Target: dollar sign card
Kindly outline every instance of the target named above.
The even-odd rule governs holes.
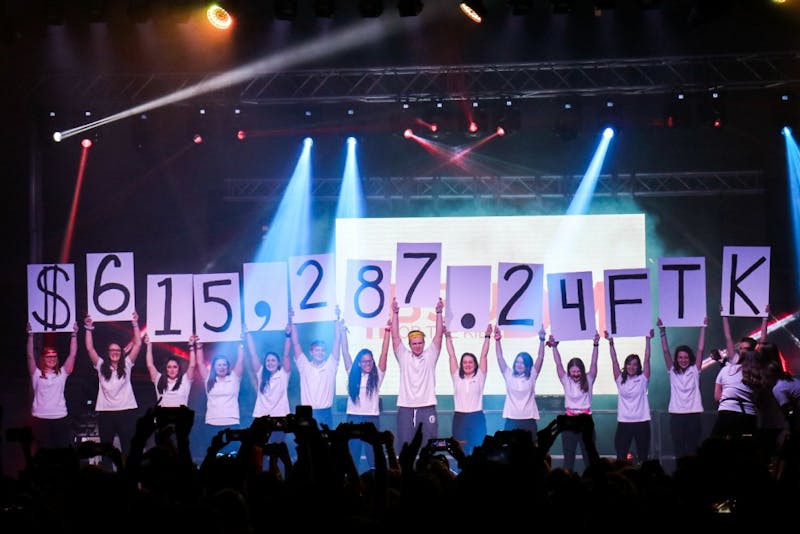
[[[49,332],[71,332],[76,321],[75,287],[74,264],[28,264],[27,268],[28,318],[32,332],[38,333]]]

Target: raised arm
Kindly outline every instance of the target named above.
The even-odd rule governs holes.
[[[150,378],[152,382],[156,383],[158,379],[158,371],[154,364],[153,351],[153,347],[148,335],[146,333],[143,339],[146,348],[145,353],[146,368],[147,367]]]
[[[501,374],[505,375],[508,367],[504,359],[501,342],[502,336],[501,331],[497,325],[495,325],[494,330],[494,334],[496,354],[498,366]]]
[[[347,335],[347,328],[343,320],[341,321],[337,321],[337,327],[340,331],[340,340],[341,338],[340,346],[341,354],[344,364],[346,373],[349,373],[352,367],[352,358],[349,349],[349,343]]]
[[[100,358],[98,354],[95,349],[93,341],[93,333],[94,327],[93,322],[91,316],[87,315],[84,320],[85,338],[85,345],[93,367],[95,367]]]
[[[204,356],[204,351],[203,344],[200,340],[198,336],[195,336],[195,344],[197,363],[197,367],[202,381],[207,381],[208,377],[210,371]]]
[[[735,344],[732,337],[729,322],[728,316],[721,315],[723,330],[726,344],[726,348],[729,361],[734,363],[737,361],[735,348]],[[720,306],[720,312],[722,312],[722,306]]]
[[[768,303],[765,308],[766,315],[762,319],[761,327],[760,332],[760,336],[758,342],[761,343],[765,343],[767,339],[768,329],[768,324],[770,313],[770,308]]]
[[[563,364],[558,347],[559,342],[551,332],[548,342],[548,345],[552,350],[557,375],[560,381],[566,375],[566,371]]]
[[[703,324],[700,329],[697,348],[695,356],[696,358],[695,364],[699,372],[702,370],[703,356],[705,348],[705,338],[706,330],[708,322],[708,318],[705,316]]]
[[[190,379],[188,380],[193,380],[197,367],[197,357],[195,349],[196,344],[198,339],[196,335],[192,335],[189,339],[189,357],[188,366],[186,372],[186,376]]]
[[[443,320],[442,316],[444,304],[442,299],[440,297],[435,306],[436,320],[436,324],[432,344],[438,356],[441,350],[441,346],[443,334]]]
[[[657,320],[657,326],[660,332],[660,336],[663,356],[665,363],[666,368],[668,371],[673,368],[674,363],[671,354],[668,343],[666,332],[666,328],[663,324],[663,322],[660,317]]]
[[[593,380],[596,378],[598,370],[598,366],[599,346],[600,336],[598,332],[596,332],[593,341],[593,348],[589,370],[586,375]]]
[[[650,363],[651,353],[651,341],[654,336],[654,329],[651,328],[645,340],[645,348],[643,366],[643,374],[649,381],[651,373]]]
[[[292,348],[292,322],[291,317],[285,328],[284,332],[285,336],[284,341],[284,346],[282,358],[282,367],[287,373],[291,371],[291,367],[292,361],[290,356],[290,352]]]
[[[232,368],[232,373],[240,378],[242,377],[244,368],[245,350],[244,342],[240,342],[238,345],[237,350],[236,360]]]
[[[246,326],[243,326],[244,338],[246,345],[248,355],[246,357],[249,361],[250,374],[251,378],[251,382],[255,389],[258,390],[257,373],[261,365],[253,337],[251,332],[247,328]]]
[[[537,357],[534,363],[534,368],[537,375],[540,373],[543,363],[544,356],[546,343],[546,333],[542,324],[539,333],[539,347]]]
[[[33,375],[36,371],[38,367],[34,353],[34,344],[32,328],[30,323],[27,323],[26,328],[27,333],[26,352],[27,362],[28,366],[29,374]]]
[[[443,327],[443,333],[445,340],[446,349],[449,357],[450,374],[453,375],[458,369],[458,363],[452,341],[451,332],[448,331],[446,327]]]
[[[488,324],[485,333],[484,340],[480,356],[479,363],[479,368],[481,372],[485,375],[488,369],[488,354],[490,342],[492,335],[492,325]]]
[[[291,326],[291,339],[294,355],[295,361],[302,357],[305,357],[303,353],[302,348],[300,345],[299,338],[296,325],[292,321]]]
[[[331,356],[334,360],[334,361],[338,362],[340,356],[341,348],[341,338],[343,325],[340,325],[340,314],[338,306],[336,308],[336,314],[337,318],[334,324],[334,341]]]
[[[396,356],[402,346],[402,342],[399,331],[399,305],[395,297],[393,298],[391,303],[392,309],[392,315],[390,320],[391,324],[391,334],[393,350]]]
[[[134,310],[132,317],[133,336],[131,342],[131,349],[127,356],[130,360],[132,365],[134,364],[140,352],[142,344],[142,338],[139,325],[139,318],[138,313]]]
[[[613,376],[615,381],[618,379],[621,373],[616,351],[614,345],[614,341],[612,336],[607,332],[609,331],[604,331],[604,338],[608,341],[609,345],[609,350],[611,358]]]
[[[390,343],[391,333],[391,318],[387,321],[387,325],[384,328],[384,332],[381,352],[378,363],[378,367],[379,371],[385,373],[387,368],[388,352]]]
[[[62,370],[68,375],[72,373],[74,369],[78,347],[77,336],[79,329],[78,323],[76,321],[73,325],[73,331],[70,336],[70,343],[68,355],[62,366]]]

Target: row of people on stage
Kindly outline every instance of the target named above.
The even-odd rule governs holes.
[[[183,357],[169,356],[160,371],[154,363],[152,342],[140,333],[137,313],[132,314],[133,336],[128,344],[109,343],[103,356],[95,349],[92,317],[84,318],[85,347],[99,379],[97,404],[99,439],[111,443],[117,436],[124,454],[135,431],[138,408],[130,374],[144,343],[147,367],[160,407],[188,406],[190,390],[198,375],[207,398],[200,442],[207,443],[222,429],[238,427],[240,420],[239,394],[246,360],[257,393],[252,416],[284,417],[291,412],[288,391],[293,359],[300,377],[301,404],[312,407],[314,420],[331,428],[337,369],[341,358],[348,374],[346,420],[353,423],[372,423],[380,429],[380,390],[386,371],[390,342],[399,365],[396,434],[398,444],[409,443],[420,424],[424,440],[439,437],[435,371],[444,340],[454,387],[453,435],[468,455],[488,434],[483,404],[488,353],[493,340],[506,391],[502,415],[505,430],[524,429],[537,435],[539,415],[535,390],[547,347],[551,350],[559,380],[563,387],[565,416],[590,415],[601,336],[596,332],[588,367],[578,356],[563,363],[556,336],[540,330],[537,357],[520,351],[509,364],[503,354],[501,329],[487,325],[480,355],[465,352],[458,357],[452,338],[442,322],[443,300],[435,304],[436,326],[429,344],[422,330],[409,331],[406,344],[399,332],[399,304],[394,300],[378,357],[367,347],[351,356],[344,321],[335,322],[333,349],[329,353],[323,341],[312,341],[307,354],[302,350],[294,323],[287,324],[282,355],[272,351],[259,356],[251,333],[246,333],[233,362],[221,353],[207,359],[202,341],[194,335],[188,340],[188,366]],[[763,323],[761,339],[743,338],[734,345],[726,316],[723,320],[728,365],[724,361],[716,380],[715,393],[719,414],[711,436],[760,435],[767,450],[773,450],[789,413],[795,413],[800,393],[800,382],[784,370],[777,347],[766,342],[766,318]],[[639,462],[647,459],[650,446],[650,410],[648,395],[652,331],[646,337],[643,355],[629,354],[620,365],[613,338],[605,331],[618,397],[614,450],[618,459],[630,458],[634,451]],[[703,358],[706,324],[701,327],[696,351],[684,344],[671,350],[662,321],[657,322],[670,385],[669,422],[676,457],[693,453],[702,440],[700,374],[709,361]],[[68,446],[71,442],[64,394],[65,382],[76,364],[78,324],[72,331],[68,356],[62,364],[54,347],[44,346],[38,359],[34,357],[33,336],[28,325],[27,357],[34,393],[32,411],[34,437],[39,448]],[[573,469],[578,446],[585,450],[580,430],[564,427],[561,431],[565,468]],[[361,459],[360,440],[350,441],[352,457]],[[371,447],[363,448],[368,465],[372,466]],[[283,432],[275,431],[270,439],[282,442]]]

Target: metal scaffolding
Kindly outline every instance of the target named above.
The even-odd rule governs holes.
[[[240,83],[214,90],[202,96],[205,102],[229,105],[241,103],[268,105],[363,102],[368,103],[416,102],[430,101],[552,98],[561,96],[638,95],[668,94],[675,91],[692,92],[706,91],[713,88],[731,91],[800,86],[800,52],[738,54],[522,63],[325,69],[259,73]],[[158,73],[102,74],[92,77],[68,74],[47,74],[35,84],[34,91],[46,93],[48,88],[73,95],[77,102],[111,102],[130,105],[140,104],[178,91],[199,87],[210,82],[219,82],[223,73]]]
[[[420,199],[437,200],[482,199],[499,201],[518,199],[564,199],[573,195],[583,177],[579,175],[542,175],[538,176],[448,176],[426,177],[368,177],[363,180],[363,194],[369,200],[399,200]],[[759,171],[732,171],[728,172],[690,172],[599,175],[594,197],[639,197],[700,196],[723,194],[762,194],[765,188],[763,172]],[[287,180],[275,179],[226,179],[225,184],[225,201],[259,201],[268,202],[281,199]],[[341,178],[317,178],[312,183],[312,196],[319,201],[337,201]]]

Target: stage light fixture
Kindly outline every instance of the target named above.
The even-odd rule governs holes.
[[[233,25],[233,19],[228,11],[223,7],[217,4],[212,4],[206,11],[207,18],[210,24],[215,28],[222,30],[227,30]]]
[[[726,123],[725,116],[725,105],[721,94],[718,90],[714,89],[709,92],[710,98],[710,121],[713,128],[718,129],[723,127]]]
[[[274,17],[279,20],[294,20],[297,15],[297,0],[275,0],[274,5]]]
[[[459,3],[459,10],[470,20],[478,24],[482,23],[486,16],[486,8],[481,0],[474,0],[469,2],[465,1]]]
[[[384,7],[382,0],[359,0],[358,5],[358,9],[361,17],[379,17],[383,12]]]
[[[560,108],[557,112],[555,128],[554,128],[556,136],[565,141],[573,140],[577,137],[580,129],[581,121],[580,113],[576,106],[569,102],[564,102],[560,104]]]
[[[508,0],[508,5],[510,6],[512,15],[519,16],[527,16],[530,12],[532,8],[533,0]]]
[[[416,16],[420,14],[423,9],[424,5],[421,0],[398,0],[397,5],[398,11],[400,16],[403,17]]]
[[[336,9],[336,5],[335,0],[314,0],[312,7],[313,12],[316,17],[329,18],[333,17],[335,13]]]

